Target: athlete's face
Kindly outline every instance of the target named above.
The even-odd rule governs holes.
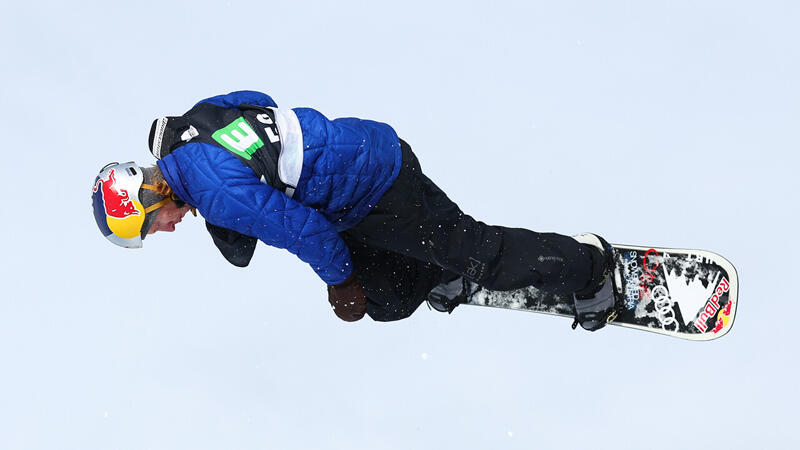
[[[160,231],[171,232],[175,230],[175,225],[180,222],[184,216],[191,208],[189,205],[185,205],[179,208],[176,202],[173,201],[168,203],[159,209],[154,223],[148,231],[148,235]]]

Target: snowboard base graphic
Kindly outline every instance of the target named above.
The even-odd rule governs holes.
[[[732,264],[720,255],[703,250],[652,248],[613,244],[616,264],[614,274],[617,302],[617,315],[609,324],[693,340],[711,340],[725,335],[732,327],[738,303],[738,277]],[[550,314],[574,318],[575,311],[572,296],[553,294],[530,287],[513,291],[491,291],[472,284],[467,304]]]

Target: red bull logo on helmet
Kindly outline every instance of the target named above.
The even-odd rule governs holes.
[[[124,239],[137,238],[140,234],[145,214],[144,207],[135,196],[139,187],[131,183],[120,182],[114,169],[110,169],[106,178],[98,177],[93,188],[93,193],[100,196],[105,214],[105,221],[110,231],[115,235]],[[134,192],[133,198],[130,192]]]
[[[98,192],[98,188],[102,189],[103,204],[107,216],[122,219],[126,218],[132,215],[141,215],[141,212],[130,198],[128,191],[117,186],[115,175],[115,169],[110,169],[107,179],[98,178],[94,187],[93,192]]]

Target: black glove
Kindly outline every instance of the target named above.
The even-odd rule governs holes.
[[[356,279],[354,273],[343,282],[337,285],[328,285],[328,299],[333,308],[336,315],[341,319],[348,322],[353,322],[361,319],[366,312],[366,297],[362,287]]]

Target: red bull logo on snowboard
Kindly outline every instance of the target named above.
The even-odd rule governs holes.
[[[721,307],[719,302],[724,293],[728,292],[730,287],[729,281],[723,277],[710,299],[694,324],[697,329],[702,332],[706,332],[708,328],[707,320],[715,316]],[[721,331],[727,323],[725,317],[729,322],[733,302],[729,302],[723,311],[715,324],[714,333]]]
[[[714,328],[712,332],[716,334],[723,330],[723,329],[729,325],[731,318],[731,314],[734,301],[731,299],[726,306],[720,313]]]
[[[116,178],[115,169],[110,169],[107,178],[98,177],[95,182],[93,192],[96,200],[103,205],[105,216],[105,222],[110,232],[124,239],[134,238],[140,235],[145,214],[143,205],[135,198],[131,197],[129,190],[137,188],[133,186],[121,186]]]

